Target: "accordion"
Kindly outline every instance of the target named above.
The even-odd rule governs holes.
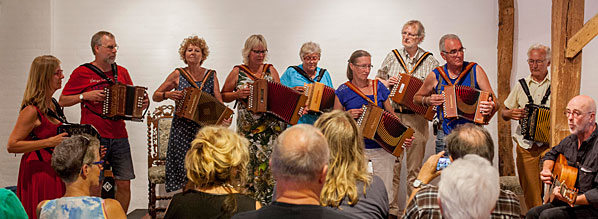
[[[323,84],[324,83],[314,82],[316,83],[304,84],[305,91],[304,89],[304,94],[307,98],[307,107],[308,111],[313,112],[328,112],[332,110],[334,106],[335,96],[335,91],[334,89]]]
[[[413,103],[413,98],[414,96],[423,84],[423,81],[413,76],[402,73],[398,75],[400,81],[393,87],[389,96],[393,101],[399,104],[408,108],[416,113],[421,115],[425,118],[430,121],[433,119],[435,112],[435,107],[431,106],[427,107]]]
[[[521,128],[521,133],[524,139],[533,141],[542,142],[548,144],[550,140],[550,108],[533,104],[526,104],[525,109],[526,116],[525,116],[519,121]]]
[[[403,145],[405,140],[412,137],[414,133],[413,129],[402,124],[396,116],[391,113],[386,111],[379,107],[370,104],[362,106],[363,112],[358,119],[357,123],[361,130],[364,137],[376,141],[383,148],[390,153],[397,157],[400,157],[403,151]]]
[[[493,115],[485,116],[481,114],[479,106],[481,101],[488,101],[492,94],[490,93],[466,86],[445,86],[443,94],[445,98],[445,102],[443,105],[444,118],[463,118],[478,124],[487,124]]]
[[[102,114],[107,117],[118,119],[121,119],[137,121],[142,121],[144,113],[143,110],[143,100],[147,88],[139,86],[134,86],[117,83],[103,89],[105,91],[106,97],[103,103]]]
[[[279,83],[273,82],[262,79],[255,81],[253,84],[249,85],[250,89],[250,93],[248,100],[247,108],[254,113],[261,113],[266,112],[273,115],[279,119],[292,125],[296,124],[301,116],[300,114],[304,108],[307,98],[306,96],[298,92],[293,89]]]
[[[177,106],[175,112],[176,116],[188,119],[202,125],[213,125],[221,123],[223,120],[232,117],[233,111],[210,94],[203,92],[197,88],[188,87],[183,90],[183,98],[175,103]]]
[[[93,125],[89,124],[78,124],[64,123],[57,128],[57,134],[63,133],[66,132],[70,136],[83,134],[87,134],[95,137],[99,139],[100,139],[101,136],[97,130]]]

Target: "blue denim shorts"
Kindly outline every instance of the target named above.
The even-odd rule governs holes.
[[[134,170],[132,160],[130,146],[128,138],[113,139],[105,138],[100,138],[100,145],[106,147],[106,154],[104,160],[108,162],[112,168],[113,175],[116,180],[131,180],[135,178]],[[103,179],[103,173],[101,178]]]

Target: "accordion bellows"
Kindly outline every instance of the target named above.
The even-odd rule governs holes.
[[[480,113],[480,101],[488,101],[492,94],[490,93],[466,86],[458,86],[445,86],[443,94],[445,98],[445,102],[443,105],[444,118],[463,118],[478,124],[488,124],[488,123],[492,116],[485,116]]]
[[[419,79],[403,73],[398,74],[399,81],[393,88],[389,96],[393,101],[399,104],[408,108],[416,113],[421,115],[425,118],[430,121],[432,120],[435,114],[435,107],[431,106],[427,107],[413,103],[413,98],[414,96],[423,84],[423,81]]]
[[[390,153],[397,157],[400,157],[404,149],[403,145],[405,140],[412,137],[414,132],[413,129],[402,124],[396,116],[389,112],[388,112],[381,108],[370,104],[362,106],[363,112],[358,119],[357,123],[361,130],[364,137],[375,141],[383,148]]]
[[[313,112],[328,112],[332,110],[334,106],[335,96],[335,91],[333,88],[329,87],[322,83],[317,82],[313,83],[303,85],[305,89],[304,94],[307,98],[307,103],[308,111]]]
[[[292,125],[296,124],[301,116],[301,112],[305,106],[307,99],[307,97],[291,88],[279,83],[269,81],[261,79],[256,81],[250,85],[250,92],[247,109],[254,113],[262,113],[266,112],[273,115],[283,121]]]
[[[147,88],[139,86],[126,85],[121,83],[117,83],[112,85],[104,88],[104,90],[106,97],[103,103],[102,114],[107,117],[129,120],[138,121],[143,121],[143,101],[145,92]]]
[[[197,88],[188,87],[183,90],[183,98],[176,103],[177,105],[175,112],[176,116],[188,119],[202,125],[211,125],[220,124],[225,119],[230,118],[233,113],[233,111],[214,97],[208,93],[204,92]]]
[[[550,138],[550,108],[533,104],[526,104],[525,109],[526,116],[525,116],[519,121],[521,126],[521,133],[524,139],[529,140],[546,143],[549,144]]]

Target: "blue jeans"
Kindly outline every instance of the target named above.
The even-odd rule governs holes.
[[[116,180],[131,180],[135,178],[134,170],[132,160],[129,141],[128,142],[128,138],[113,139],[105,138],[100,138],[100,145],[106,147],[106,154],[104,160],[108,162],[112,168],[113,175]],[[100,180],[104,179],[102,175]]]
[[[437,154],[438,153],[442,151],[446,151],[446,144],[445,139],[446,135],[443,130],[438,130],[438,131],[435,142],[436,146],[435,149]],[[446,156],[449,154],[445,153],[445,157]]]

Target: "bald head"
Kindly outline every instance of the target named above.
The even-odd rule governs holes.
[[[594,129],[596,111],[596,107],[595,102],[591,97],[583,95],[579,95],[572,98],[567,105],[566,110],[568,125],[571,134],[577,135],[583,139],[587,138]]]
[[[279,136],[274,144],[271,159],[271,171],[275,178],[280,179],[284,179],[307,182],[317,180],[323,169],[328,164],[329,152],[327,141],[321,132],[316,128],[310,125],[298,124],[286,130]]]
[[[591,97],[584,95],[580,95],[573,97],[569,102],[567,106],[568,109],[570,105],[573,108],[581,110],[583,112],[591,112],[595,113],[596,111],[596,106],[595,102]]]
[[[458,126],[458,127],[453,130],[446,138],[447,149],[450,156],[455,160],[460,158],[468,154],[475,154],[485,158],[492,163],[493,158],[494,154],[494,144],[489,132],[484,128],[480,126],[469,123]]]

